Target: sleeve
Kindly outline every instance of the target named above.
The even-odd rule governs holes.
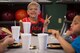
[[[43,24],[45,20],[43,18],[39,18],[39,22],[40,20]]]
[[[21,22],[26,22],[28,20],[25,18],[21,20],[23,21]]]
[[[72,43],[73,44],[71,44],[74,49],[75,49],[75,53],[80,53],[80,37],[76,38]]]
[[[22,19],[22,22],[26,22],[29,21],[28,18],[29,17],[26,17]]]

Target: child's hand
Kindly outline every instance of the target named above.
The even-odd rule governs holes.
[[[58,39],[60,35],[59,31],[57,30],[52,30],[52,35],[53,35]]]
[[[45,18],[44,26],[49,26],[47,25],[51,22],[50,21],[49,19],[52,17],[50,15],[49,18],[47,14],[46,16],[46,20]]]
[[[70,30],[67,30],[66,33],[67,36],[72,35],[74,33]]]
[[[19,20],[19,22],[22,22],[22,20]]]
[[[11,37],[6,37],[6,39],[4,41],[5,44],[13,44],[14,43],[14,39]]]
[[[2,40],[6,40],[8,38],[12,38],[12,35],[8,35]]]

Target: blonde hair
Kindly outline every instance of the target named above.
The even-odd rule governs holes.
[[[76,20],[79,24],[80,22],[80,15],[76,15],[73,20],[75,22]]]
[[[33,1],[29,3],[27,7],[27,9],[32,5],[36,5],[40,10],[40,6],[37,2]]]

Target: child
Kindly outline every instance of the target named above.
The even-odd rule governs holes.
[[[31,22],[31,33],[39,33],[44,32],[43,30],[43,26],[45,31],[45,27],[46,29],[50,21],[48,20],[52,17],[51,16],[45,20],[41,17],[38,17],[38,16],[40,13],[40,6],[37,2],[33,1],[30,3],[29,4],[27,8],[28,17],[27,17],[23,19],[22,18],[22,22]],[[46,15],[46,17],[47,17],[47,16]],[[20,19],[20,21],[21,21],[21,20]]]
[[[76,15],[73,20],[69,31],[68,30],[67,35],[76,34],[77,36],[72,42],[71,44],[66,41],[60,34],[59,31],[55,30],[52,30],[52,33],[58,40],[65,51],[67,53],[80,53],[80,15]]]

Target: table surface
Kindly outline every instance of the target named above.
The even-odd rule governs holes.
[[[8,49],[4,52],[7,53],[65,53],[63,49],[48,49],[44,51],[40,51],[37,49],[30,50],[28,51],[24,50],[21,48],[17,48],[13,49]],[[37,46],[38,49],[38,37],[36,36],[32,36],[31,39],[31,45]],[[48,38],[48,43],[59,43],[57,39],[54,37],[50,35]]]

